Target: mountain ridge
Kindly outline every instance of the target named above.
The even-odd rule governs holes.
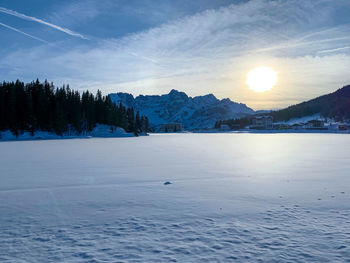
[[[293,118],[298,118],[315,114],[320,113],[323,117],[340,119],[350,119],[350,85],[346,85],[341,88],[333,92],[328,94],[322,95],[313,99],[296,104],[280,110],[273,111],[267,115],[273,116],[275,121],[286,121]]]
[[[190,97],[184,92],[173,89],[167,94],[159,95],[139,95],[135,97],[131,94],[121,92],[108,94],[109,96],[114,103],[118,104],[120,103],[127,107],[132,107],[142,115],[146,115],[149,119],[151,127],[158,129],[163,123],[177,122],[182,123],[185,129],[189,130],[211,128],[213,127],[216,121],[229,118],[236,118],[243,117],[247,115],[254,114],[254,110],[242,103],[234,102],[227,98],[221,100],[216,98],[213,94],[208,94],[200,96]]]

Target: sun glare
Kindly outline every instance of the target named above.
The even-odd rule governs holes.
[[[275,86],[277,82],[277,74],[272,68],[263,66],[251,70],[247,75],[246,83],[249,87],[251,89],[257,92],[264,92],[269,90]]]

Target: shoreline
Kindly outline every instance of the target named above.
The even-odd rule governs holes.
[[[22,131],[17,137],[9,130],[4,131],[0,131],[0,142],[17,141],[28,141],[51,140],[57,140],[76,139],[80,139],[103,138],[128,138],[132,137],[145,136],[149,135],[146,133],[139,133],[137,136],[133,133],[129,133],[119,127],[115,127],[111,132],[110,127],[103,125],[98,125],[94,130],[90,132],[86,132],[79,134],[73,131],[69,132],[66,132],[61,135],[59,135],[53,132],[43,131],[35,131],[32,137],[31,132],[26,131]]]
[[[350,130],[342,131],[322,130],[257,130],[241,129],[243,130],[227,131],[208,130],[196,131],[186,131],[181,133],[217,133],[221,134],[224,133],[229,134],[227,133],[240,134],[246,133],[249,134],[249,133],[256,134],[274,134],[287,133],[291,133],[296,134],[294,133],[309,134],[318,134],[322,133],[327,134],[350,134]]]
[[[159,132],[141,133],[136,136],[132,133],[115,134],[107,135],[58,135],[54,133],[44,132],[36,132],[32,137],[29,132],[25,132],[17,137],[10,132],[8,131],[4,132],[0,132],[0,142],[6,142],[29,141],[56,140],[86,139],[101,138],[130,138],[134,137],[154,135],[179,134],[350,134],[350,131],[341,131],[319,130],[306,131],[306,130],[299,131],[281,130],[254,130],[220,131],[216,131],[205,130],[201,131],[186,131],[169,133],[163,132]],[[5,132],[7,135],[4,139],[3,135]],[[8,133],[12,134],[8,137]]]

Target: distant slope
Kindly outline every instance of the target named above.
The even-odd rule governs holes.
[[[149,118],[150,125],[157,128],[163,123],[178,122],[182,123],[186,129],[191,130],[195,129],[212,128],[216,121],[225,119],[242,117],[250,114],[254,114],[253,110],[244,104],[233,102],[229,99],[218,100],[212,93],[204,96],[188,97],[185,92],[180,92],[176,90],[172,90],[169,94],[161,95],[141,95],[134,98],[131,94],[121,93],[109,94],[111,100],[117,104],[121,103],[127,107],[133,107],[137,111]]]
[[[274,117],[274,121],[288,121],[289,119],[296,118],[313,115],[319,113],[324,117],[330,118],[334,118],[342,120],[345,119],[350,119],[350,85],[348,85],[332,93],[318,97],[314,99],[295,105],[289,107],[281,110],[276,111],[269,113]]]

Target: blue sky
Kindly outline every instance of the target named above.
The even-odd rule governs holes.
[[[69,83],[73,88],[96,91],[99,87],[105,94],[120,91],[137,94],[164,94],[174,88],[183,91],[192,96],[212,93],[219,98],[228,97],[234,101],[243,102],[255,109],[279,108],[327,93],[350,83],[350,0],[281,0],[277,1],[259,0],[244,1],[216,0],[198,0],[194,1],[176,0],[99,0],[53,1],[34,0],[28,1],[10,0],[0,0],[0,79],[30,81],[37,78],[53,81],[57,84]],[[270,66],[278,72],[278,83],[270,92],[257,93],[247,88],[245,78],[248,71],[257,66]]]

